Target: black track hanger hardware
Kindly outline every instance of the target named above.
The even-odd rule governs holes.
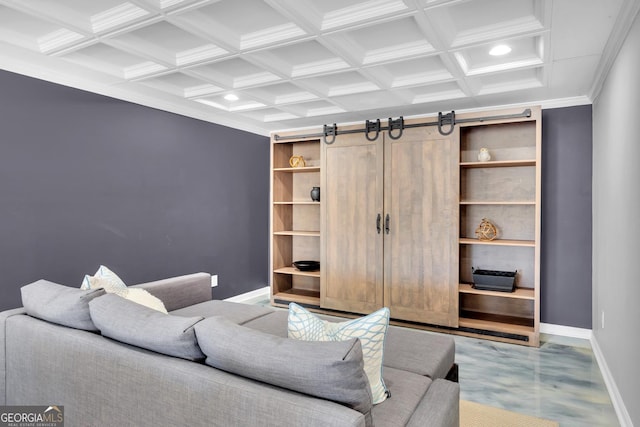
[[[366,128],[365,137],[370,141],[374,141],[378,138],[380,131],[381,127],[380,123],[380,119],[378,119],[374,122],[367,120],[366,123]],[[375,132],[371,138],[370,136],[370,132]]]
[[[398,119],[392,120],[392,118],[388,118],[388,135],[391,139],[396,140],[402,136],[404,127],[404,119],[401,115]],[[397,134],[393,134],[395,130],[399,130]]]
[[[338,130],[338,126],[334,123],[333,125],[324,125],[322,133],[317,133],[300,135],[282,136],[275,134],[274,141],[281,141],[308,138],[318,138],[322,137],[325,144],[334,144],[337,135],[347,134],[364,133],[368,141],[376,141],[381,131],[388,131],[388,136],[392,139],[397,140],[402,136],[404,129],[431,126],[437,126],[439,132],[443,135],[450,135],[454,130],[456,124],[474,122],[480,122],[531,117],[532,114],[531,109],[526,109],[521,113],[462,119],[457,119],[454,111],[444,114],[439,112],[437,121],[406,124],[402,115],[397,119],[389,118],[387,126],[381,126],[381,120],[377,119],[373,121],[367,120],[364,128],[356,129]]]

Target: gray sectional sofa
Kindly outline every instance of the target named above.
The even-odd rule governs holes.
[[[49,303],[43,315],[33,306],[11,310],[0,313],[0,405],[64,405],[66,426],[354,426],[374,426],[451,427],[459,425],[459,385],[445,378],[454,365],[454,343],[451,337],[390,326],[385,341],[383,378],[392,395],[382,403],[373,405],[358,393],[358,404],[352,404],[346,397],[340,404],[340,391],[325,388],[334,380],[328,373],[302,384],[297,376],[301,366],[313,366],[313,360],[302,355],[297,359],[287,356],[296,350],[278,353],[299,344],[287,340],[287,311],[211,299],[210,276],[204,272],[138,285],[163,301],[171,316],[180,316],[180,323],[196,318],[197,339],[206,338],[200,345],[205,353],[216,350],[218,343],[245,343],[253,348],[234,355],[228,345],[219,357],[226,358],[224,370],[210,366],[211,354],[204,360],[188,360],[181,353],[176,357],[106,337],[124,335],[154,341],[153,315],[145,325],[121,330],[128,314],[109,311],[111,302],[119,303],[115,295],[92,295],[94,304],[82,299],[73,309]],[[79,310],[73,321],[90,321],[90,313],[101,326],[102,333],[65,326],[57,323],[56,317],[69,310]],[[361,378],[360,353],[349,350],[350,355],[337,361],[356,378]],[[254,357],[255,365],[247,376],[235,374],[239,366]],[[314,381],[325,382],[317,387],[329,392],[327,398],[314,397]],[[273,352],[266,347],[253,347],[254,342],[275,344]],[[360,364],[356,371],[343,363],[348,359]],[[359,390],[345,390],[352,398]],[[334,350],[326,347],[330,359]],[[92,312],[86,311],[90,303]]]

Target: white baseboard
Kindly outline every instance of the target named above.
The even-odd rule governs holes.
[[[621,427],[633,427],[633,423],[618,389],[615,381],[609,369],[603,354],[596,339],[593,335],[591,339],[591,344],[595,357],[597,361],[617,416],[620,423]]]
[[[225,301],[236,302],[244,302],[256,298],[264,296],[265,298],[269,298],[270,287],[266,286],[268,287],[261,288],[245,293],[232,297],[225,299]]]
[[[580,339],[591,340],[592,336],[592,330],[590,329],[579,328],[561,325],[549,324],[544,323],[540,323],[540,333],[548,334]]]

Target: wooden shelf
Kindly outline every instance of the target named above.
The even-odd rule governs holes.
[[[459,320],[459,327],[471,328],[475,329],[499,332],[504,333],[523,335],[529,336],[534,334],[534,328],[529,326],[525,326],[512,323],[506,323],[494,321],[460,317]]]
[[[320,278],[320,271],[301,271],[293,267],[283,267],[274,270],[274,273],[283,274],[297,275],[302,276],[315,277]]]
[[[503,246],[526,247],[535,247],[535,242],[531,240],[516,240],[498,239],[489,241],[485,241],[477,239],[471,238],[460,238],[458,243],[462,244],[489,245],[492,246]]]
[[[273,202],[274,205],[315,205],[320,206],[320,202],[308,201],[276,201],[278,202]]]
[[[471,284],[464,283],[459,285],[459,292],[462,293],[490,296],[494,297],[509,298],[519,299],[534,300],[535,298],[534,290],[527,288],[518,288],[513,292],[508,292],[490,291],[474,289]]]
[[[485,168],[508,167],[531,166],[536,166],[536,159],[525,159],[523,160],[509,160],[499,161],[477,162],[461,162],[460,165],[461,168]]]
[[[294,168],[290,167],[278,168],[274,168],[273,170],[274,172],[295,173],[301,173],[320,172],[320,167],[318,166],[311,166],[309,167],[300,167]]]
[[[318,231],[310,231],[290,230],[287,230],[283,231],[279,231],[273,232],[274,235],[291,236],[297,236],[316,237],[320,237],[320,232]]]
[[[291,302],[295,302],[301,304],[316,306],[320,306],[320,297],[319,292],[302,289],[293,288],[288,290],[277,293],[273,295],[273,300],[283,300]]]
[[[459,205],[502,205],[506,206],[513,205],[524,206],[528,205],[535,206],[535,201],[477,201],[461,200]]]

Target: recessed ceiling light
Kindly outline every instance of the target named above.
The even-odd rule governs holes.
[[[498,45],[494,47],[489,51],[489,55],[496,56],[500,56],[505,55],[511,52],[511,48],[509,46],[505,45]]]
[[[240,98],[237,95],[233,94],[228,94],[224,96],[224,99],[228,101],[236,101]]]

